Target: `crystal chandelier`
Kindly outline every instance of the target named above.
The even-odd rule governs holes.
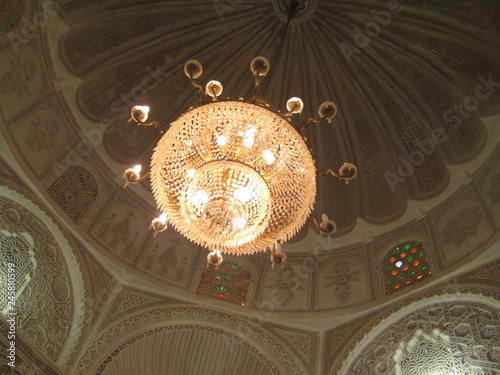
[[[309,219],[313,221],[323,234],[328,235],[336,231],[335,223],[324,214],[320,223],[311,214],[316,196],[316,176],[330,174],[347,182],[356,176],[357,170],[353,164],[344,163],[337,174],[328,168],[317,172],[311,153],[299,132],[314,122],[331,121],[338,111],[333,102],[324,102],[318,110],[319,118],[311,118],[294,127],[292,116],[302,112],[304,102],[299,98],[288,99],[286,114],[274,110],[266,100],[257,96],[260,80],[269,72],[269,61],[262,57],[255,57],[250,66],[255,79],[254,96],[249,99],[218,99],[223,89],[218,81],[210,81],[204,90],[195,80],[201,76],[203,70],[199,61],[191,60],[185,64],[184,71],[196,89],[200,105],[185,112],[168,127],[156,121],[147,122],[149,106],[133,106],[130,120],[142,126],[153,126],[164,134],[153,151],[150,172],[141,175],[141,165],[125,170],[125,186],[149,177],[156,202],[162,215],[151,222],[156,233],[164,231],[169,223],[179,232],[192,241],[209,249],[208,263],[218,266],[222,261],[222,253],[241,255],[262,252],[270,249],[272,263],[282,263],[287,259],[280,245],[295,235]],[[212,101],[205,101],[208,95]]]

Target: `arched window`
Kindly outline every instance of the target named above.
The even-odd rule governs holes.
[[[224,262],[216,269],[211,267],[204,270],[198,289],[197,294],[202,296],[215,298],[238,304],[244,306],[250,281],[250,273],[237,264],[230,262]]]
[[[407,241],[396,246],[389,251],[385,256],[383,262],[383,268],[385,289],[386,295],[389,295],[426,278],[431,275],[431,271],[429,267],[428,260],[425,251],[425,246],[421,243],[417,241]]]

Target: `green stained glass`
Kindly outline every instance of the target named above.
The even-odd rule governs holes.
[[[391,294],[399,291],[414,283],[419,281],[426,277],[430,276],[429,266],[423,244],[417,241],[406,241],[394,247],[385,254],[382,265],[384,279],[391,288],[386,289],[386,294]],[[390,260],[394,261],[391,264]]]
[[[223,291],[227,291],[227,288],[223,286],[219,286],[218,285],[217,290]]]

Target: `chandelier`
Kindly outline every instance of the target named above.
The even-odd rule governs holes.
[[[149,176],[156,204],[162,214],[150,223],[156,234],[165,230],[169,223],[179,232],[190,240],[209,249],[208,263],[217,266],[222,262],[222,253],[241,255],[271,250],[271,263],[283,263],[287,258],[280,246],[295,235],[308,220],[315,222],[322,234],[329,235],[337,230],[335,223],[323,214],[321,222],[311,216],[316,194],[316,176],[330,174],[347,182],[356,176],[357,170],[353,164],[344,163],[337,173],[330,169],[316,170],[312,156],[300,132],[313,123],[330,122],[337,112],[335,104],[327,101],[318,108],[319,118],[311,118],[298,125],[293,125],[292,116],[302,112],[303,101],[295,97],[288,100],[286,114],[276,110],[263,98],[256,95],[262,78],[267,75],[270,65],[265,57],[255,57],[250,65],[255,81],[253,98],[219,99],[223,89],[221,82],[209,81],[204,90],[196,81],[203,72],[202,64],[195,60],[189,60],[183,70],[197,91],[199,105],[189,109],[167,127],[156,121],[148,121],[149,106],[136,106],[131,109],[131,120],[142,126],[153,126],[163,134],[154,150],[149,171],[141,176],[141,165],[127,169],[124,175],[125,185],[138,182]]]

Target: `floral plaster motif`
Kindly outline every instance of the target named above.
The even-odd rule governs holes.
[[[333,287],[333,292],[336,299],[342,302],[348,299],[350,295],[351,290],[350,283],[360,280],[356,276],[360,271],[352,271],[348,261],[340,261],[335,265],[334,270],[334,274],[331,276],[326,276],[323,278],[329,282],[323,286],[326,288]]]
[[[477,207],[473,208],[463,208],[458,215],[453,218],[449,219],[446,228],[440,233],[443,245],[449,244],[453,244],[458,247],[468,238],[476,235],[477,226],[482,218]]]

